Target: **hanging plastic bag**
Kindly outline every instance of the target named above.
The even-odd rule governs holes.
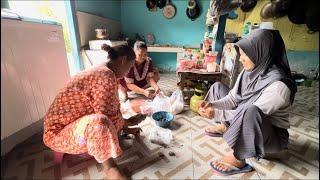
[[[183,95],[181,90],[177,90],[170,96],[171,110],[172,114],[176,115],[177,114],[181,113],[183,111],[184,105]]]

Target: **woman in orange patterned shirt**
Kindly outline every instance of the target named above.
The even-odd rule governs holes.
[[[138,133],[139,128],[127,128],[140,122],[135,118],[124,121],[121,114],[119,100],[117,96],[118,80],[126,74],[133,65],[135,58],[135,52],[128,46],[124,45],[112,48],[105,44],[102,49],[108,52],[108,57],[109,61],[104,65],[80,73],[74,76],[58,94],[49,109],[44,119],[44,129],[43,140],[45,145],[57,152],[72,154],[78,154],[87,153],[95,158],[99,163],[103,163],[107,177],[113,179],[124,179],[114,162],[113,159],[121,155],[122,151],[119,145],[118,134],[122,129],[127,133]]]

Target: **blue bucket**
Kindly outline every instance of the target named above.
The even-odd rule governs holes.
[[[162,127],[166,127],[170,126],[172,121],[173,121],[174,117],[175,116],[171,113],[164,111],[161,111],[153,113],[151,117],[152,117],[152,118],[158,126]]]

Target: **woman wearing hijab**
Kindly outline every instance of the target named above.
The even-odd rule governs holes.
[[[206,97],[204,102],[200,104],[199,115],[212,119],[214,115],[216,120],[221,121],[220,125],[206,129],[206,134],[216,137],[223,137],[233,152],[219,160],[210,163],[213,170],[218,173],[224,175],[229,175],[251,171],[252,167],[245,163],[245,159],[254,157],[258,159],[263,158],[268,153],[275,153],[287,148],[289,136],[287,129],[290,127],[289,120],[289,115],[286,110],[293,102],[297,89],[293,80],[287,58],[284,43],[279,31],[275,30],[265,30],[259,29],[253,31],[247,36],[235,43],[235,48],[239,50],[240,56],[239,60],[243,65],[244,69],[239,75],[235,84],[231,90],[219,82],[212,85]]]

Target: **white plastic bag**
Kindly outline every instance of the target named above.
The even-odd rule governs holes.
[[[166,96],[165,96],[163,92],[160,92],[154,99],[152,103],[153,109],[153,113],[156,112],[160,111],[164,111],[171,112],[171,105],[170,98]]]
[[[135,112],[134,111],[131,107],[130,101],[128,99],[125,103],[121,102],[120,105],[120,110],[122,115],[124,119],[128,119],[138,114]]]
[[[162,144],[169,145],[173,138],[171,130],[154,126],[150,131],[149,136],[149,140],[157,144]]]
[[[140,108],[141,114],[148,115],[146,116],[151,116],[153,112],[153,102],[151,101],[146,101]]]
[[[177,90],[171,95],[170,99],[171,105],[171,110],[172,114],[176,115],[177,114],[181,112],[182,112],[182,111],[184,107],[184,102],[182,92],[181,90]]]

